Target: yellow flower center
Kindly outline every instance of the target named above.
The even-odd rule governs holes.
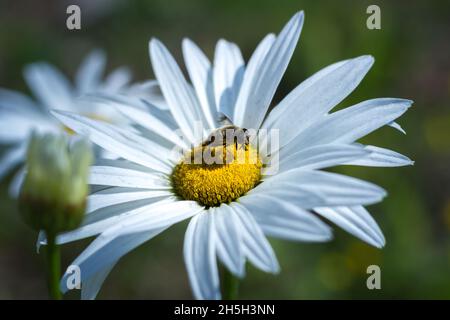
[[[233,144],[226,146],[202,146],[196,147],[185,154],[182,160],[174,169],[171,176],[172,185],[176,194],[180,197],[186,200],[193,200],[204,206],[209,207],[219,206],[223,203],[229,203],[235,200],[256,186],[260,180],[262,163],[257,154],[256,149],[249,145],[237,145]]]

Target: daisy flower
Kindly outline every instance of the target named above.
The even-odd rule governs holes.
[[[58,133],[67,130],[49,113],[49,109],[56,108],[71,111],[76,111],[100,119],[112,121],[122,119],[113,108],[81,101],[76,98],[89,94],[99,93],[110,94],[122,90],[128,85],[130,78],[130,73],[127,68],[121,67],[115,70],[104,79],[102,79],[106,62],[105,54],[99,50],[95,50],[86,57],[81,64],[76,74],[74,85],[57,68],[45,62],[32,63],[24,68],[24,77],[36,101],[21,93],[0,87],[0,144],[6,145],[6,150],[0,158],[0,179],[25,160],[26,150],[31,132],[35,131],[39,133]],[[11,192],[16,195],[23,176],[23,170],[19,170],[11,185]]]
[[[213,64],[192,41],[185,39],[182,46],[184,58],[191,84],[187,80],[166,47],[156,39],[150,40],[149,49],[153,69],[171,113],[158,118],[122,101],[121,111],[155,135],[151,138],[79,115],[55,110],[55,115],[67,126],[78,133],[89,136],[92,142],[120,156],[119,160],[105,160],[91,168],[90,184],[100,187],[89,196],[88,213],[80,229],[60,235],[58,242],[65,243],[93,236],[98,236],[73,263],[81,268],[82,298],[94,298],[111,269],[125,254],[182,220],[190,219],[184,242],[184,259],[194,296],[199,299],[221,299],[218,260],[235,276],[244,278],[246,260],[269,274],[279,272],[279,264],[266,236],[297,241],[316,242],[327,241],[332,238],[331,228],[323,221],[328,220],[371,245],[381,247],[386,243],[380,228],[364,207],[382,200],[387,193],[375,184],[320,169],[345,164],[368,166],[403,166],[413,163],[408,158],[391,150],[355,143],[358,139],[385,125],[399,127],[394,121],[410,107],[412,101],[393,98],[382,98],[365,101],[339,111],[330,111],[354,90],[374,63],[372,56],[363,56],[335,63],[319,71],[299,85],[269,112],[270,103],[297,44],[303,24],[303,11],[293,16],[277,36],[270,34],[262,40],[246,65],[236,44],[221,39],[217,44]],[[230,120],[229,128],[277,130],[279,139],[278,148],[269,152],[268,158],[278,157],[278,171],[268,174],[268,162],[251,141],[221,145],[211,145],[205,130],[196,135],[196,123],[200,122],[203,128],[219,129],[221,114]],[[193,163],[188,160],[206,150],[220,152],[221,148],[236,153],[240,149],[245,158],[256,154],[256,161],[239,163],[234,160],[220,164]],[[177,159],[172,151],[175,145],[184,152]],[[61,290],[66,291],[67,273],[61,281]],[[179,128],[183,138],[175,133]]]

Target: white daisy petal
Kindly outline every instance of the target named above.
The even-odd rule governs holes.
[[[171,166],[173,158],[172,151],[173,145],[168,146],[160,143],[159,141],[154,141],[149,138],[139,130],[136,130],[135,128],[127,126],[119,126],[109,125],[109,128],[116,132],[125,138],[125,141],[128,141],[129,144],[133,144],[135,148],[141,150],[146,154],[150,154],[154,158],[161,162],[164,166]],[[108,129],[108,126],[105,128]]]
[[[16,146],[6,151],[0,159],[0,180],[6,175],[16,166],[20,163],[21,163],[25,156],[26,151],[26,147],[22,144],[23,145]]]
[[[239,48],[236,44],[220,39],[217,43],[215,51],[213,75],[214,83],[214,89],[216,105],[219,111],[225,115],[230,119],[233,119],[233,112],[235,103],[239,93],[243,78],[245,67],[243,58]]]
[[[131,201],[117,204],[102,208],[87,214],[81,226],[74,230],[60,234],[57,238],[57,243],[62,244],[71,242],[97,235],[104,232],[115,225],[133,217],[150,212],[154,212],[159,209],[166,207],[168,203],[174,203],[176,199],[172,197],[161,197],[149,197],[145,199]]]
[[[335,112],[324,117],[311,126],[306,129],[284,148],[282,148],[280,154],[287,154],[293,150],[299,150],[312,145],[335,143],[351,143],[364,136],[389,123],[402,115],[411,105],[412,101],[403,99],[383,98],[366,101],[339,111]]]
[[[239,202],[251,196],[253,199],[251,200],[261,199],[261,201],[265,201],[266,197],[277,198],[283,199],[283,201],[291,203],[301,208],[306,209],[311,209],[318,206],[322,206],[327,201],[324,199],[324,195],[320,195],[312,191],[296,186],[292,187],[288,184],[277,184],[275,189],[270,190],[263,188],[256,188],[251,190],[245,195],[239,198]]]
[[[120,235],[102,235],[92,242],[75,261],[71,263],[71,265],[78,266],[80,270],[81,281],[83,286],[84,281],[91,278],[101,272],[105,272],[106,268],[107,268],[115,263],[123,256],[140,245],[154,237],[166,229],[166,227],[154,230],[132,234]],[[61,291],[64,293],[68,291],[67,284],[68,278],[70,274],[66,273],[61,280],[60,285]]]
[[[163,109],[159,106],[153,103],[146,100],[143,100],[143,102],[146,106],[146,110],[154,117],[162,122],[173,130],[175,130],[179,128],[169,109]],[[155,106],[158,108],[153,108],[153,106]]]
[[[218,269],[215,253],[216,237],[214,230],[214,216],[206,212],[192,218],[186,231],[184,242],[184,259],[192,290],[196,299],[221,299]]]
[[[46,236],[44,231],[42,230],[40,230],[38,234],[38,237],[36,243],[36,253],[40,254],[40,249],[41,245],[45,245],[46,243]]]
[[[292,91],[277,105],[271,110],[267,117],[262,126],[263,128],[268,129],[272,128],[275,121],[276,120],[289,109],[297,108],[302,95],[306,93],[309,88],[313,86],[319,86],[320,81],[321,81],[332,72],[339,68],[351,60],[345,60],[330,65],[322,69],[311,76],[302,82]],[[308,108],[312,106],[306,106],[302,108]],[[304,121],[307,119],[303,119],[300,121]]]
[[[165,190],[151,190],[131,188],[119,187],[111,187],[94,193],[88,196],[86,214],[102,208],[114,205],[121,203],[145,199],[150,198],[166,196],[170,196],[172,192]]]
[[[41,111],[40,106],[27,96],[19,92],[3,88],[0,88],[0,110],[5,110],[20,112],[24,114],[40,114]]]
[[[285,145],[295,138],[298,134],[314,123],[340,102],[355,89],[373,64],[374,60],[372,56],[364,56],[335,64],[321,71],[306,81],[306,84],[300,85],[289,94],[275,109],[274,120],[270,120],[270,115],[267,122],[272,123],[270,128],[275,128],[280,130],[280,146]],[[296,122],[291,120],[296,118]]]
[[[186,143],[175,133],[173,129],[168,126],[162,121],[153,115],[149,110],[137,108],[130,104],[124,103],[117,106],[117,110],[125,116],[136,123],[142,126],[148,130],[157,134],[166,139],[174,144],[179,146],[183,148],[187,147]]]
[[[193,125],[198,122],[203,122],[203,116],[200,111],[201,109],[192,89],[186,81],[180,69],[172,56],[163,44],[158,39],[152,39],[149,46],[151,59],[154,72],[159,82],[162,91],[171,111],[181,130],[190,142],[195,142],[198,140],[193,129]]]
[[[303,23],[304,16],[302,11],[293,16],[280,33],[261,62],[251,75],[255,77],[250,79],[246,76],[243,82],[252,82],[245,90],[241,90],[236,105],[236,109],[235,124],[242,127],[257,129],[259,128],[265,116],[278,85],[286,69],[299,38]]]
[[[75,76],[75,82],[79,96],[92,91],[94,89],[98,88],[102,77],[105,70],[106,62],[106,54],[101,50],[97,49],[88,54],[81,63]]]
[[[243,205],[250,212],[266,235],[289,240],[315,242],[329,241],[332,237],[331,229],[313,214],[289,202],[264,194],[256,197],[251,195],[239,199],[239,203]]]
[[[28,135],[33,130],[33,124],[32,120],[22,116],[14,114],[2,112],[1,116],[0,121],[1,132],[0,130],[0,143],[5,144],[13,143],[17,143],[26,139]]]
[[[124,116],[136,122],[140,125],[150,130],[157,131],[154,126],[158,125],[160,130],[167,130],[163,127],[169,127],[172,131],[178,127],[169,111],[167,110],[163,110],[153,102],[158,102],[158,98],[152,98],[152,93],[145,93],[145,94],[138,89],[133,89],[137,93],[131,93],[132,89],[127,89],[126,93],[104,92],[86,95],[77,99],[80,101],[89,103],[94,105],[103,111],[107,108],[111,111],[118,111]],[[136,114],[135,109],[145,114],[145,118],[140,120],[139,116],[140,114]],[[158,133],[162,135],[167,133],[166,131]],[[130,109],[128,113],[126,109]],[[173,131],[170,135],[174,135]]]
[[[402,133],[406,135],[406,131],[396,122],[394,121],[388,124],[388,125],[393,128],[394,128]]]
[[[245,272],[245,258],[242,245],[241,246],[242,239],[241,235],[238,231],[239,223],[240,223],[234,211],[228,206],[225,205],[218,208],[209,208],[210,215],[214,215],[214,222],[217,239],[216,247],[218,256],[227,268],[235,275],[239,277],[243,277]]]
[[[258,45],[251,57],[245,70],[243,80],[239,94],[236,104],[233,116],[233,123],[238,123],[238,119],[242,119],[245,112],[246,105],[241,101],[246,101],[251,93],[252,85],[251,79],[256,78],[259,71],[260,65],[264,60],[264,58],[269,50],[273,44],[276,38],[274,34],[269,34],[263,38],[263,39]]]
[[[364,207],[360,206],[353,206],[351,207],[334,207],[332,208],[328,207],[316,208],[314,209],[317,213],[336,224],[343,229],[364,241],[376,247],[380,248],[385,245],[385,239],[378,225]]]
[[[157,171],[152,169],[130,161],[122,159],[97,158],[95,162],[95,166],[107,166],[120,168],[133,170],[151,173],[160,173]]]
[[[17,171],[12,180],[9,186],[8,190],[9,196],[15,199],[19,196],[19,195],[21,188],[22,185],[24,181],[26,172],[25,167],[22,167]]]
[[[234,202],[229,205],[235,212],[240,222],[239,227],[239,231],[242,235],[244,247],[244,252],[247,258],[258,268],[266,272],[275,273],[279,273],[279,265],[272,248],[258,224],[248,210],[241,204]]]
[[[166,226],[168,224],[172,225],[202,212],[205,210],[203,206],[200,206],[196,201],[179,200],[175,197],[171,197],[166,201],[166,205],[157,209],[149,211],[142,215],[137,215],[132,218],[134,219],[128,219],[122,223],[120,227],[124,229],[120,232],[124,233],[129,232],[138,232]]]
[[[128,86],[127,91],[128,95],[132,97],[136,96],[143,99],[143,100],[147,101],[156,106],[160,109],[165,111],[169,111],[169,108],[164,98],[157,80],[149,80],[139,83],[132,84]]]
[[[102,91],[104,91],[110,93],[114,93],[119,91],[125,87],[131,80],[132,76],[131,70],[127,67],[122,67],[117,68],[110,73],[106,78],[104,82],[101,87]]]
[[[118,260],[124,255],[138,246],[152,238],[166,229],[173,224],[190,217],[200,212],[203,208],[198,206],[195,202],[185,201],[177,201],[175,202],[166,202],[158,206],[153,206],[151,210],[137,214],[129,215],[128,218],[115,223],[112,227],[106,230],[89,245],[72,264],[80,267],[82,280],[90,277],[108,265]],[[66,273],[61,281],[63,285],[68,276]]]
[[[115,223],[120,222],[125,218],[129,218],[130,216],[134,216],[143,212],[152,212],[159,208],[164,208],[169,203],[173,203],[178,200],[172,195],[159,194],[159,191],[152,191],[156,193],[148,194],[147,198],[132,200],[125,199],[125,201],[96,209],[96,210],[87,212],[87,213],[82,223],[82,227],[90,225],[91,228],[93,224],[99,222],[105,225],[111,226]]]
[[[383,189],[371,183],[354,178],[338,174],[320,171],[314,171],[299,169],[292,169],[269,178],[248,193],[249,194],[261,192],[266,192],[273,195],[275,191],[283,198],[283,194],[290,195],[294,193],[309,192],[315,194],[321,198],[325,204],[322,206],[359,205],[366,205],[375,203],[381,201],[386,194]]]
[[[94,300],[97,295],[103,283],[110,272],[114,266],[115,266],[116,262],[114,262],[105,267],[89,278],[84,280],[81,290],[81,300]]]
[[[145,100],[139,97],[139,93],[131,94],[126,94],[114,92],[111,93],[107,92],[97,92],[85,95],[78,98],[77,101],[93,104],[97,107],[103,107],[113,109],[121,109],[122,107],[131,106],[135,108],[143,110],[147,110]]]
[[[34,96],[38,98],[41,103],[47,108],[52,108],[70,110],[73,108],[72,100],[74,96],[71,90],[71,86],[68,80],[61,72],[51,65],[46,63],[33,63],[25,67],[24,74],[25,79],[28,85],[33,92]]]
[[[338,165],[361,158],[370,154],[370,151],[359,146],[343,144],[329,144],[325,145],[321,145],[315,146],[301,150],[281,159],[279,166],[279,173],[287,170],[296,168],[311,169],[320,169]]]
[[[171,168],[161,160],[168,158],[168,153],[156,146],[148,150],[148,152],[143,152],[141,144],[129,139],[131,138],[138,139],[132,132],[128,132],[126,138],[122,133],[124,131],[111,125],[103,122],[93,120],[83,116],[66,112],[53,110],[52,114],[71,129],[82,135],[88,136],[92,142],[111,152],[128,160],[148,167],[157,171],[169,173]]]
[[[211,63],[198,46],[192,40],[184,38],[182,45],[184,60],[191,80],[196,91],[204,115],[210,128],[217,128],[217,111],[214,93],[213,77]]]
[[[145,172],[121,168],[104,166],[92,166],[90,172],[89,183],[96,185],[103,185],[121,187],[128,187],[149,189],[158,190],[166,190],[171,189],[169,181],[159,174]]]
[[[56,125],[46,119],[35,113],[16,112],[8,110],[2,110],[0,114],[0,143],[5,143],[5,144],[22,142],[27,139],[30,134],[33,130],[37,132],[54,132],[59,130],[55,130]]]
[[[369,145],[362,147],[369,152],[367,155],[359,159],[353,160],[345,163],[349,165],[354,165],[376,167],[397,167],[402,166],[413,165],[414,161],[403,155],[394,151],[387,149]]]

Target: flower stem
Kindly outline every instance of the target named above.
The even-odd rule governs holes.
[[[47,233],[47,257],[48,279],[48,283],[49,295],[51,299],[56,300],[61,300],[62,296],[59,287],[60,275],[61,271],[60,260],[60,251],[58,246],[56,243],[56,234]]]
[[[239,285],[239,278],[235,277],[234,275],[225,268],[223,270],[223,280],[222,278],[223,284],[223,299],[226,300],[234,300],[238,299]]]

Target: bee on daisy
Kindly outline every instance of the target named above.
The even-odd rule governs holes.
[[[297,45],[304,19],[304,12],[297,12],[277,35],[269,34],[262,40],[246,64],[237,45],[225,40],[218,40],[213,62],[189,39],[182,42],[183,55],[190,81],[186,79],[171,54],[158,39],[150,39],[149,49],[153,70],[168,107],[167,111],[156,114],[136,106],[136,100],[126,96],[114,94],[101,97],[143,130],[135,130],[100,121],[69,111],[53,111],[54,115],[66,126],[119,158],[101,160],[91,167],[89,183],[95,187],[89,197],[86,217],[78,229],[61,234],[56,241],[61,244],[97,236],[72,264],[80,267],[83,299],[95,298],[109,272],[124,255],[179,222],[189,219],[184,241],[183,255],[193,293],[196,299],[222,299],[219,272],[219,263],[234,277],[243,278],[247,261],[265,272],[278,273],[281,269],[267,237],[306,242],[321,242],[332,240],[332,228],[324,221],[329,221],[375,247],[384,247],[385,241],[382,231],[364,207],[382,201],[387,191],[369,182],[321,170],[338,165],[386,167],[412,165],[411,159],[391,150],[357,143],[358,139],[386,125],[402,130],[395,121],[411,106],[412,101],[398,98],[381,98],[368,100],[338,111],[331,110],[358,86],[375,61],[372,56],[362,56],[335,63],[319,71],[300,84],[270,110],[273,97]],[[67,291],[67,273],[61,281],[62,292]],[[260,132],[276,132],[275,139]],[[227,142],[228,132],[234,136]],[[270,141],[271,148],[263,148]]]

